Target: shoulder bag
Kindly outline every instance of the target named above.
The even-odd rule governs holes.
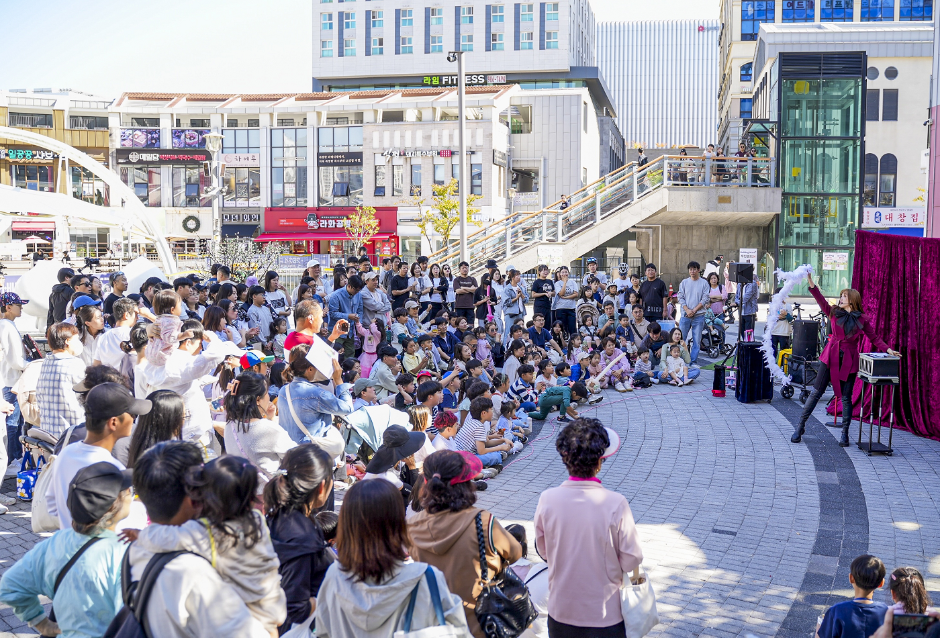
[[[418,591],[421,584],[421,580],[416,584],[410,595],[404,618],[402,629],[394,632],[393,638],[461,638],[470,635],[465,627],[457,627],[447,624],[444,614],[436,576],[429,564],[422,578],[427,582],[431,600],[437,621],[437,626],[415,630],[411,629]]]
[[[312,436],[299,418],[292,403],[290,392],[290,383],[286,387],[286,397],[289,410],[294,421],[298,428],[303,432],[310,442],[316,444],[329,454],[333,460],[345,452],[345,442],[339,430],[331,425],[328,429],[325,436],[317,437]]]
[[[626,635],[630,638],[641,638],[649,633],[652,628],[659,623],[655,594],[647,574],[637,567],[632,574],[624,573],[621,594],[621,608],[626,630]]]
[[[54,583],[52,599],[54,597],[62,581],[66,575],[78,561],[86,550],[97,542],[101,540],[101,536],[92,538],[83,544],[60,571]],[[49,620],[53,622],[57,622],[53,602],[53,606],[50,608],[50,612],[48,616]]]
[[[531,601],[525,584],[511,568],[505,566],[490,582],[486,560],[486,544],[482,521],[482,512],[478,512],[475,519],[479,547],[482,590],[476,601],[475,614],[486,638],[515,638],[528,628],[538,615],[537,611]],[[492,548],[492,531],[496,518],[490,513],[489,526],[489,539]]]
[[[52,468],[58,456],[53,453],[45,464],[41,467],[34,487],[31,508],[31,528],[34,533],[47,532],[53,532],[59,529],[59,519],[49,513],[46,496],[47,491],[52,479]],[[68,428],[60,438],[66,446],[76,426],[72,425]]]

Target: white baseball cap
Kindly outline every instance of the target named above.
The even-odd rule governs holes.
[[[609,427],[604,427],[609,437],[610,444],[603,454],[601,458],[608,458],[615,454],[618,451],[621,444],[621,440],[619,434]]]

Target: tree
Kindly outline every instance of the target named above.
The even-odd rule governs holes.
[[[354,244],[354,253],[358,254],[360,248],[374,236],[378,232],[379,226],[379,222],[375,216],[376,211],[374,207],[359,205],[356,209],[348,218],[348,223],[345,228],[346,233],[349,238]]]
[[[230,268],[232,278],[237,281],[243,281],[249,276],[254,275],[260,278],[266,272],[275,268],[281,253],[285,250],[283,244],[278,242],[272,242],[262,243],[253,241],[251,237],[241,237],[237,236],[223,239],[218,242],[208,242],[205,268],[201,269],[201,273],[209,277],[209,269],[212,264],[221,264]]]
[[[433,203],[430,210],[424,215],[418,227],[430,225],[436,233],[442,236],[446,248],[450,243],[450,238],[453,230],[460,222],[460,203],[458,191],[458,182],[455,178],[447,184],[441,185],[433,184]],[[472,207],[474,203],[483,197],[480,195],[466,194],[466,207],[467,222],[481,228],[483,223],[473,219],[474,214],[480,212],[479,208]]]
[[[427,200],[414,192],[412,192],[410,198],[400,201],[399,204],[406,206],[417,208],[419,221],[416,224],[431,248],[434,253],[434,245],[431,239],[431,235],[433,231],[433,227],[430,217],[426,215],[424,209]]]

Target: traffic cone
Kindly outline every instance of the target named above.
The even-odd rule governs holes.
[[[669,296],[672,297],[674,293],[672,284],[670,284],[669,287]]]

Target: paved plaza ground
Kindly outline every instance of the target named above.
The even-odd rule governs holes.
[[[581,412],[598,418],[621,434],[623,448],[605,464],[600,476],[605,486],[623,493],[629,500],[640,531],[648,572],[656,590],[661,621],[651,636],[811,636],[825,607],[852,595],[847,573],[852,558],[867,551],[881,557],[889,569],[910,565],[922,571],[935,601],[940,599],[940,443],[896,431],[893,457],[869,457],[855,447],[839,448],[836,431],[826,426],[822,400],[801,445],[790,444],[789,438],[801,404],[775,396],[771,403],[740,404],[732,397],[711,397],[711,372],[705,370],[699,380],[685,388],[659,386],[626,394],[607,390],[604,402]],[[563,481],[567,474],[553,446],[557,425],[553,416],[515,461],[480,494],[479,504],[495,513],[503,523],[522,522],[530,531],[540,492]],[[0,519],[0,572],[42,538],[30,532],[28,507],[19,503]],[[0,607],[0,636],[36,635],[18,621],[9,608]],[[5,495],[13,493],[13,478],[2,483]],[[884,600],[891,595],[880,590],[875,597]]]

